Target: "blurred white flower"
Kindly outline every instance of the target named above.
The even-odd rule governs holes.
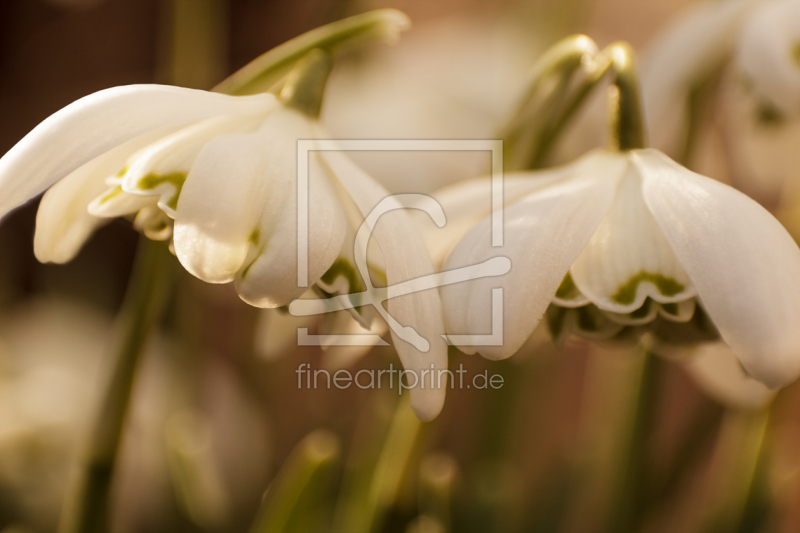
[[[418,22],[397,47],[370,50],[368,55],[359,55],[340,62],[331,77],[323,120],[335,137],[354,139],[496,139],[523,89],[529,70],[542,46],[538,40],[540,33],[507,20],[490,20],[461,16]],[[486,153],[436,152],[354,153],[353,159],[392,192],[428,193],[451,183],[488,172],[490,163]]]
[[[800,40],[800,0],[727,0],[701,4],[666,29],[642,55],[642,90],[652,145],[675,157],[684,157],[688,130],[692,129],[693,153],[709,164],[727,161],[727,167],[736,186],[771,202],[796,175],[797,151],[792,148],[796,143],[800,118],[800,63],[798,59],[798,44]],[[709,142],[709,135],[697,136],[698,129],[719,134],[719,143]]]
[[[750,375],[772,388],[792,382],[800,373],[800,334],[795,326],[800,320],[800,250],[780,223],[754,201],[730,187],[687,170],[654,149],[623,152],[593,151],[571,165],[542,172],[518,173],[506,177],[504,248],[491,248],[491,217],[473,222],[489,212],[488,200],[479,211],[463,200],[471,188],[475,203],[486,197],[487,183],[481,190],[472,182],[434,196],[441,202],[450,221],[468,221],[444,265],[445,271],[482,262],[499,254],[511,258],[511,273],[497,279],[489,278],[441,287],[448,333],[461,334],[485,331],[491,327],[491,288],[503,287],[506,320],[503,346],[461,347],[495,360],[509,357],[521,347],[545,315],[556,338],[571,331],[589,338],[606,339],[646,331],[667,342],[692,342],[720,337],[729,345]]]
[[[764,100],[769,102],[784,115],[793,116],[800,113],[800,0],[778,0],[766,4],[751,16],[743,27],[736,51],[736,60],[748,80],[752,83],[754,91]]]

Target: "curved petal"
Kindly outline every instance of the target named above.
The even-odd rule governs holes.
[[[617,314],[633,313],[642,307],[648,297],[660,303],[675,303],[695,297],[695,290],[645,203],[642,194],[642,180],[635,166],[628,163],[623,180],[618,185],[614,202],[589,242],[571,268],[572,279],[581,293],[599,308]]]
[[[0,218],[92,159],[128,140],[155,128],[166,126],[180,126],[220,114],[257,110],[274,101],[273,95],[260,95],[249,97],[234,97],[197,90],[155,85],[130,85],[103,90],[80,99],[48,117],[6,153],[0,160],[0,189],[3,193],[0,202]]]
[[[256,132],[245,134],[232,134],[219,137],[207,143],[196,159],[183,185],[177,206],[175,222],[174,243],[177,256],[185,268],[196,277],[211,283],[224,283],[232,281],[245,262],[252,240],[259,240],[262,215],[273,217],[276,224],[292,193],[296,153],[295,140],[308,130],[299,114],[281,110],[271,114]]]
[[[742,69],[753,83],[755,90],[768,99],[784,113],[791,114],[800,111],[800,64],[798,64],[797,49],[800,42],[800,3],[795,0],[774,1],[760,9],[744,26],[737,51],[737,60]]]
[[[445,332],[441,302],[438,291],[430,289],[387,300],[388,311],[402,325],[413,328],[431,344],[428,353],[421,352],[392,332],[394,345],[405,369],[424,379],[423,371],[428,372],[447,369],[447,347],[442,337]],[[433,265],[420,235],[407,213],[400,209],[383,215],[373,229],[372,235],[377,242],[384,259],[388,286],[433,273]],[[389,196],[388,192],[358,167],[344,153],[337,151],[323,151],[322,157],[365,218],[377,204]],[[446,384],[439,388],[429,383],[422,386],[418,383],[411,391],[411,404],[418,417],[425,422],[437,416],[443,406]],[[317,138],[327,138],[327,134],[321,128],[317,133]]]
[[[81,166],[49,189],[42,198],[37,214],[34,242],[34,253],[40,262],[64,263],[73,259],[93,232],[109,220],[90,211],[88,206],[110,188],[106,180],[122,169],[129,155],[169,132],[161,127],[124,143]],[[128,214],[137,210],[124,212]]]
[[[775,218],[753,200],[728,186],[689,171],[656,150],[640,150],[633,154],[633,160],[642,172],[644,198],[676,255],[697,289],[699,298],[723,338],[734,351],[749,374],[770,387],[778,387],[791,382],[800,375],[800,289],[800,250],[786,231]]]
[[[428,214],[416,212],[411,213],[412,218],[422,230],[422,235],[435,266],[440,269],[452,249],[465,234],[491,212],[491,179],[487,177],[465,181],[445,188],[430,194],[442,207],[447,221],[444,227],[440,228],[430,222]],[[527,173],[511,173],[503,175],[503,203],[512,203],[523,196],[551,184],[567,175],[570,171],[570,167],[566,166],[541,173],[533,178]]]
[[[507,256],[511,261],[511,273],[499,278],[485,278],[441,287],[448,334],[488,334],[491,322],[491,288],[504,288],[504,319],[503,346],[480,346],[476,350],[489,359],[501,359],[514,355],[537,326],[570,267],[587,243],[612,204],[616,187],[628,162],[618,155],[597,151],[589,154],[570,166],[572,173],[570,177],[527,196],[505,209],[504,246],[496,249],[490,246],[491,222],[488,217],[466,234],[446,260],[445,270],[478,264],[496,256]],[[476,348],[460,347],[474,352]]]
[[[249,304],[259,307],[278,307],[286,305],[303,294],[308,287],[298,287],[298,251],[297,177],[293,160],[288,174],[274,179],[286,179],[287,194],[270,197],[259,225],[258,237],[250,240],[252,245],[242,268],[236,276],[236,290],[240,297]],[[314,152],[309,155],[308,258],[308,282],[312,285],[329,269],[339,255],[345,237],[346,227],[344,215],[329,181],[330,171],[319,163],[319,158]],[[292,138],[292,151],[286,154],[296,161],[295,143],[297,138]]]
[[[129,193],[160,196],[159,207],[173,218],[182,186],[196,158],[204,146],[215,137],[235,133],[248,133],[253,131],[264,121],[267,111],[255,113],[216,116],[196,123],[182,129],[164,138],[132,156],[129,167],[122,178],[122,189]]]
[[[776,393],[746,374],[732,350],[723,343],[712,343],[698,346],[691,354],[684,364],[686,371],[701,390],[718,402],[731,408],[748,410],[763,408],[773,399]]]

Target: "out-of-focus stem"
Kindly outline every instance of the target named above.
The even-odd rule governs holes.
[[[297,446],[265,494],[264,501],[251,529],[251,533],[287,533],[291,531],[301,532],[307,530],[296,522],[310,519],[319,514],[318,503],[314,497],[319,488],[325,485],[329,468],[340,458],[340,444],[336,436],[325,430],[316,430],[305,437]]]
[[[91,432],[82,475],[74,491],[68,494],[59,528],[60,533],[98,533],[108,531],[108,517],[110,490],[118,451],[137,367],[151,330],[162,314],[169,295],[174,271],[174,261],[164,243],[152,241],[142,237],[140,242],[135,265],[119,321],[119,334],[115,349],[116,357],[110,379],[100,405],[100,412]]]
[[[710,510],[707,516],[705,531],[737,531],[743,519],[748,503],[756,497],[758,491],[763,489],[757,482],[757,471],[763,456],[764,441],[768,420],[768,410],[753,412],[727,412],[724,417],[715,452],[713,468],[714,475],[710,493]],[[755,531],[761,528],[752,527],[745,530]]]
[[[263,54],[216,86],[213,91],[234,95],[247,95],[267,91],[281,80],[292,68],[297,61],[316,48],[332,53],[339,49],[371,40],[396,40],[400,32],[410,27],[410,21],[406,15],[394,9],[379,9],[331,23],[305,33]]]
[[[395,501],[402,481],[423,426],[411,408],[409,398],[405,395],[399,402],[392,419],[382,447],[376,461],[365,466],[370,467],[369,477],[363,485],[359,483],[343,500],[339,502],[333,530],[337,533],[368,533],[379,530],[387,510]]]

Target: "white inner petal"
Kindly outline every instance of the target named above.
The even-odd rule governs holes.
[[[122,182],[122,188],[129,193],[151,196],[156,195],[160,196],[158,206],[174,219],[179,194],[190,169],[203,147],[211,140],[222,135],[234,133],[251,133],[263,122],[267,112],[260,112],[253,114],[224,115],[210,118],[182,129],[164,138],[133,155],[129,161],[129,167],[125,173]]]
[[[684,301],[695,296],[695,290],[645,203],[642,194],[642,180],[634,166],[629,165],[624,177],[619,184],[613,204],[588,244],[571,268],[572,277],[579,291],[601,309],[615,313],[626,314],[639,309],[649,297],[660,303],[672,303]]]

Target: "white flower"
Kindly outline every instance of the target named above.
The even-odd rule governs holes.
[[[739,188],[755,195],[762,203],[773,202],[796,177],[797,153],[792,147],[796,145],[800,126],[800,0],[726,0],[701,4],[682,17],[656,38],[643,55],[641,80],[652,145],[683,161],[692,154],[691,165],[713,165],[725,160],[731,182]]]
[[[756,12],[743,27],[736,51],[736,60],[748,80],[752,83],[754,91],[785,115],[792,116],[800,114],[800,0],[780,0],[768,3]]]
[[[0,159],[1,216],[48,187],[37,217],[35,252],[40,261],[66,262],[73,257],[94,229],[113,217],[135,215],[134,224],[152,239],[172,239],[176,256],[188,271],[206,282],[217,283],[235,282],[238,294],[247,302],[258,307],[279,307],[287,304],[308,290],[297,283],[297,140],[328,137],[317,122],[268,94],[235,97],[181,88],[145,85],[108,89],[83,98],[48,118]],[[357,225],[388,193],[338,151],[309,152],[308,279],[314,285],[340,257],[341,275],[345,276],[352,247],[346,238],[348,225]],[[387,282],[391,284],[432,273],[432,263],[406,214],[400,212],[387,214],[373,233],[382,251]],[[434,339],[444,332],[437,291],[425,291],[389,302],[390,311],[401,323],[415,328],[423,337]],[[446,367],[446,348],[442,342],[425,355],[399,339],[398,350],[406,368]],[[415,400],[415,406],[424,417],[434,416],[442,406],[443,392],[426,390]]]
[[[654,149],[643,149],[626,152],[594,151],[569,166],[538,173],[519,173],[506,177],[504,248],[491,248],[491,218],[470,225],[452,249],[444,265],[445,270],[476,264],[498,255],[509,256],[512,272],[501,278],[486,278],[441,288],[448,334],[484,333],[491,327],[491,287],[504,288],[504,345],[461,348],[498,360],[516,353],[545,315],[555,334],[566,329],[590,338],[616,338],[648,332],[663,342],[690,343],[721,337],[732,349],[748,373],[771,388],[786,385],[800,374],[800,250],[782,226],[757,203],[730,187],[687,170]],[[484,200],[484,212],[451,206],[467,206],[465,190],[486,192],[469,183],[437,195],[451,222],[475,220],[490,208]]]

